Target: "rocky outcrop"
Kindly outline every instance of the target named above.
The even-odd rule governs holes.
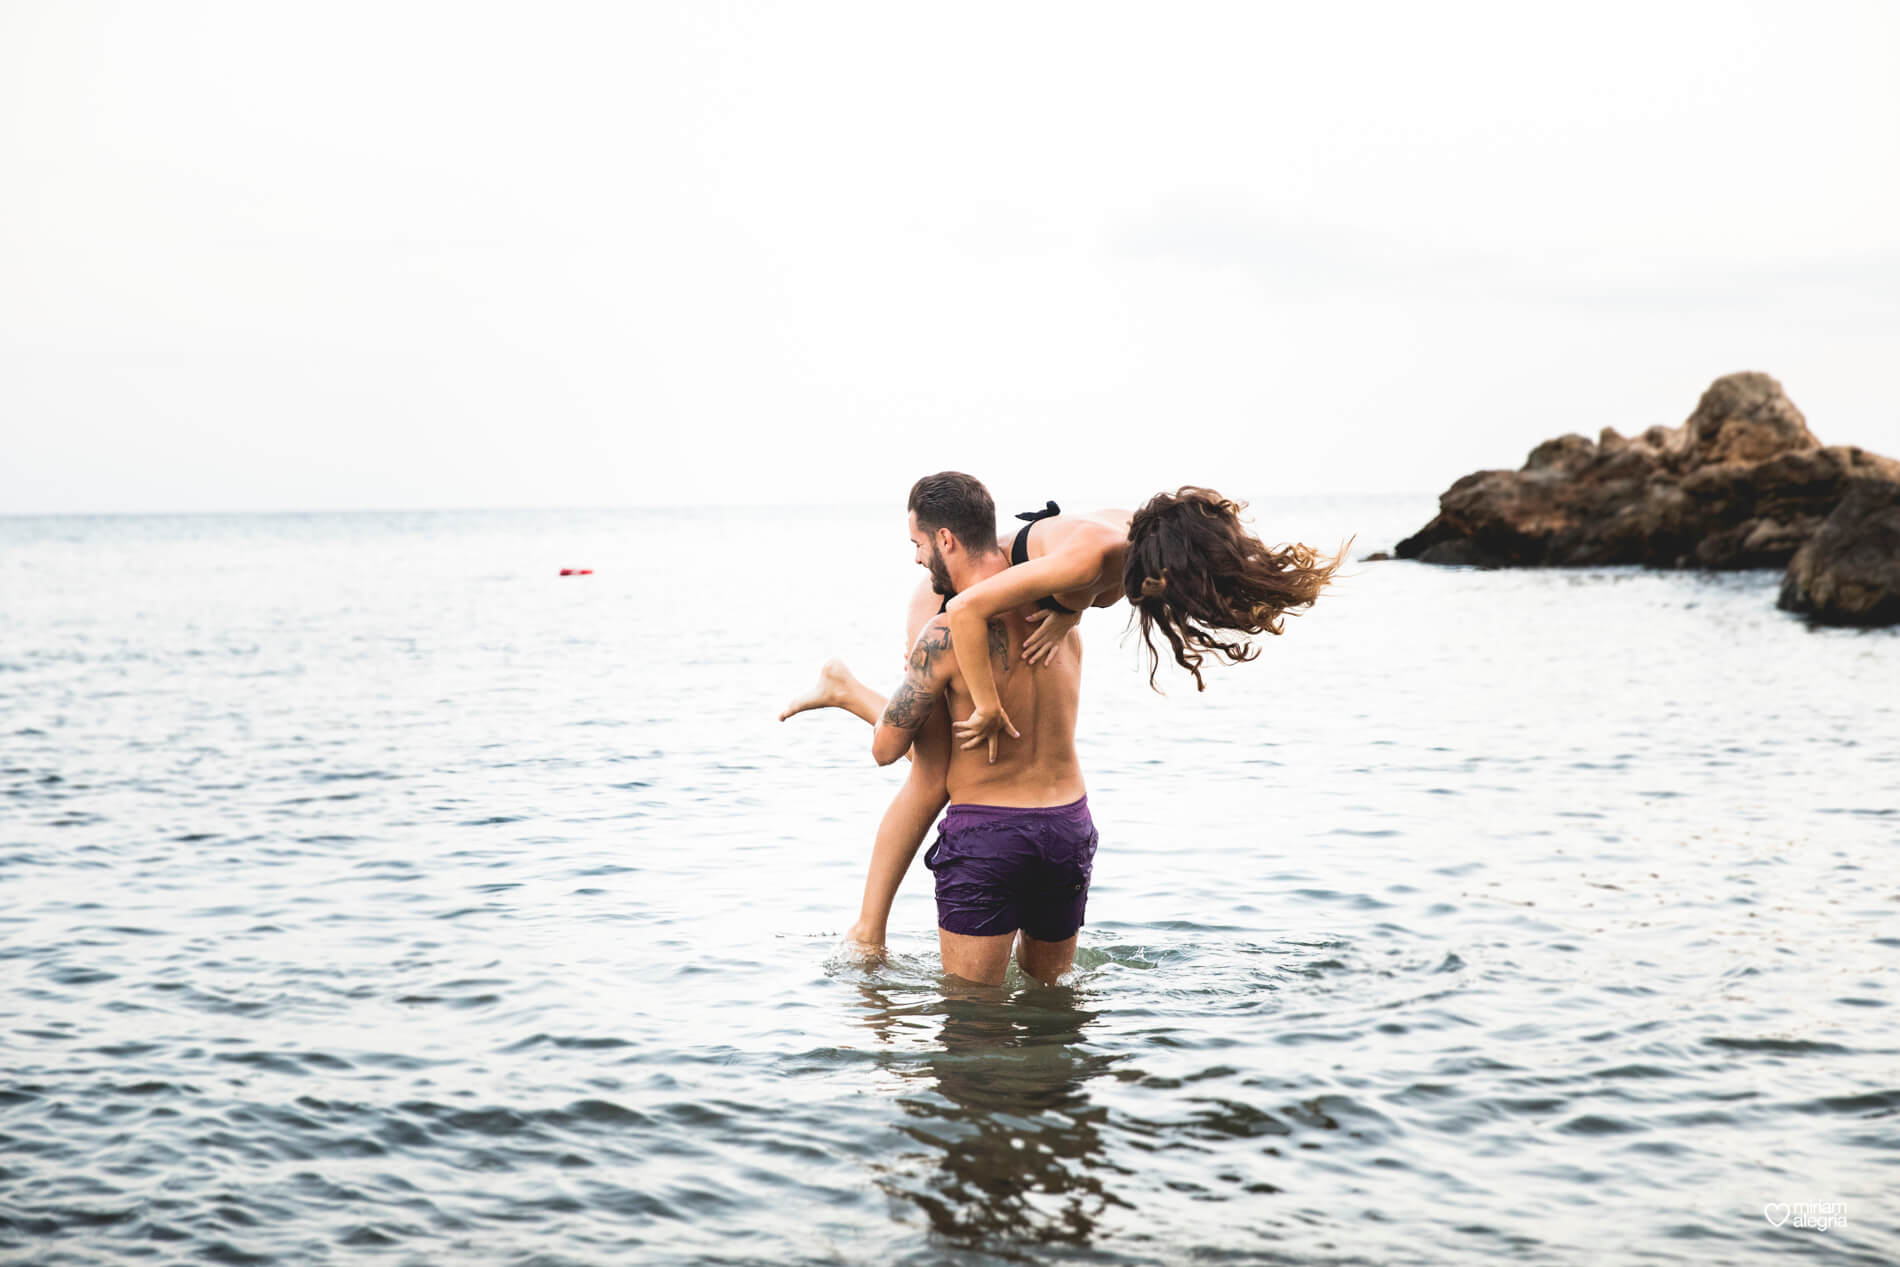
[[[1884,625],[1900,623],[1900,482],[1857,481],[1817,531],[1796,552],[1783,578],[1778,607],[1806,615],[1818,623],[1848,625]]]
[[[1441,497],[1438,516],[1394,548],[1397,556],[1435,563],[1492,566],[1592,566],[1632,564],[1661,568],[1737,569],[1786,566],[1843,502],[1850,487],[1900,484],[1900,463],[1850,446],[1822,446],[1776,380],[1762,373],[1739,373],[1715,380],[1684,424],[1674,428],[1656,426],[1630,438],[1606,427],[1595,441],[1576,433],[1546,441],[1532,450],[1522,469],[1479,471],[1454,483]]]

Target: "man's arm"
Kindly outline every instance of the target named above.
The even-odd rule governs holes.
[[[918,730],[935,710],[957,662],[951,649],[947,617],[939,615],[927,625],[913,647],[904,679],[891,695],[873,736],[873,755],[880,766],[891,764],[909,751]]]

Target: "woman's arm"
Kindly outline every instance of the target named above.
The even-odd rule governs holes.
[[[1019,739],[1003,710],[988,657],[987,625],[990,618],[1043,597],[1092,586],[1099,580],[1106,552],[1078,533],[1060,551],[1005,569],[964,590],[950,600],[947,611],[951,647],[969,649],[972,654],[959,654],[956,659],[975,704],[971,716],[954,729],[963,749],[975,748],[987,740],[993,761],[998,737],[1004,731]]]

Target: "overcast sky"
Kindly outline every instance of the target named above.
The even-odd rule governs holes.
[[[1681,422],[1712,378],[1742,368],[1776,374],[1822,440],[1900,453],[1900,5],[1885,3],[1033,4],[115,4],[0,0],[0,512],[900,501],[916,474],[956,466],[1004,486],[1128,505],[1183,481],[1239,493],[1431,491],[1480,466],[1514,466],[1546,436]]]

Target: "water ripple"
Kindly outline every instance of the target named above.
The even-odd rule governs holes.
[[[7,706],[0,826],[0,1260],[28,1262],[801,1263],[1543,1262],[1900,1261],[1885,1179],[1900,1152],[1891,786],[1900,712],[1886,703],[1899,638],[1810,632],[1770,617],[1773,578],[1368,569],[1250,665],[1216,673],[1205,696],[1150,693],[1093,616],[1085,762],[1103,841],[1074,973],[1059,987],[971,988],[939,974],[928,874],[915,867],[893,913],[891,955],[867,964],[843,947],[875,825],[896,784],[864,762],[862,723],[836,715],[772,721],[778,702],[827,653],[883,665],[910,566],[885,558],[882,519],[801,521],[863,583],[815,599],[796,577],[753,567],[755,543],[787,532],[782,514],[720,513],[0,520],[0,560],[36,577],[0,606],[0,692]],[[1822,1233],[1772,1225],[1764,1205],[1839,1201],[1849,1221]],[[601,563],[586,589],[546,581],[554,553]],[[1418,635],[1428,611],[1454,611],[1485,643]],[[784,615],[768,624],[731,614],[730,576],[757,578],[746,609]],[[718,632],[681,637],[681,610]]]

